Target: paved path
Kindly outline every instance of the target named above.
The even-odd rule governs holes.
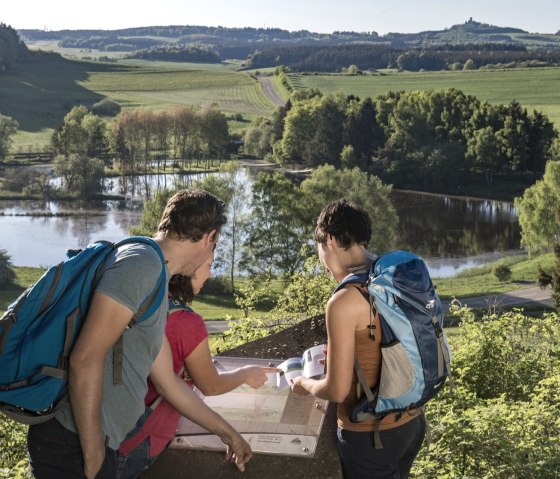
[[[550,288],[543,290],[538,287],[530,287],[532,288],[522,289],[506,293],[489,295],[459,299],[461,303],[472,308],[490,308],[494,309],[503,306],[524,305],[540,305],[548,307],[553,307]],[[210,334],[224,332],[228,327],[228,321],[216,320],[218,321],[207,321],[205,323]],[[449,301],[442,301],[447,311],[449,305]]]
[[[532,287],[530,288],[517,290],[506,293],[489,295],[459,299],[460,302],[472,308],[491,308],[503,306],[510,306],[526,304],[527,305],[540,305],[549,307],[553,307],[550,288],[542,289],[538,287]]]
[[[284,106],[286,102],[279,96],[273,84],[268,76],[263,76],[261,75],[257,77],[262,86],[263,90],[266,95],[275,105],[280,106]]]

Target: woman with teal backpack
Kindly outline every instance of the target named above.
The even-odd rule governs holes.
[[[211,267],[214,260],[213,256],[197,270],[192,278],[178,275],[172,277],[169,285],[170,311],[165,331],[172,350],[174,371],[185,379],[191,386],[195,385],[205,395],[216,395],[228,392],[243,384],[247,384],[255,389],[260,387],[267,381],[267,373],[278,371],[274,368],[263,368],[256,366],[247,366],[226,372],[218,372],[212,360],[208,339],[208,333],[203,318],[188,305],[200,291],[205,283],[211,276]],[[131,479],[139,477],[141,473],[153,463],[175,435],[181,415],[169,403],[159,398],[154,386],[150,384],[144,403],[152,409],[146,420],[140,428],[128,436],[119,448],[119,479]]]
[[[375,389],[380,382],[382,333],[377,312],[372,313],[367,290],[362,284],[345,284],[331,296],[326,307],[327,348],[326,375],[324,379],[296,378],[292,384],[293,391],[300,394],[308,394],[337,403],[338,445],[344,479],[408,479],[412,464],[419,451],[425,435],[425,423],[421,408],[401,413],[388,413],[381,419],[374,419],[357,422],[352,421],[353,412],[363,396],[355,369],[355,360],[359,363],[365,379],[371,389]],[[371,234],[371,221],[366,211],[355,203],[345,200],[338,200],[324,207],[317,221],[314,237],[318,250],[319,259],[336,281],[340,283],[349,275],[358,271],[367,271],[375,259],[367,250]],[[377,429],[383,448],[376,447],[374,437]]]

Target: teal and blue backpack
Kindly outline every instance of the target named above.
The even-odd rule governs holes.
[[[71,351],[87,314],[99,277],[100,268],[110,253],[120,246],[131,243],[146,243],[155,248],[162,261],[162,270],[158,283],[133,317],[131,325],[141,322],[153,314],[164,299],[166,289],[164,259],[159,246],[153,239],[138,236],[127,238],[116,243],[100,241],[91,244],[82,250],[71,250],[67,253],[68,259],[48,269],[40,279],[9,306],[5,314],[0,319],[0,411],[20,422],[33,424],[46,421],[53,417],[57,405],[66,394],[68,363]],[[121,382],[122,358],[122,336],[114,348],[113,382]]]
[[[359,271],[349,275],[336,287],[335,292],[349,283],[358,284],[367,289],[372,311],[371,319],[377,311],[382,334],[381,347],[382,365],[380,379],[373,389],[366,382],[356,357],[355,367],[359,382],[365,395],[352,412],[350,419],[355,423],[374,418],[378,419],[377,426],[383,417],[392,412],[402,413],[419,409],[440,391],[450,373],[450,351],[443,330],[443,308],[424,262],[420,257],[412,253],[398,250],[382,255],[374,260],[368,271]],[[377,430],[375,447],[381,447]],[[370,335],[374,334],[370,328]]]

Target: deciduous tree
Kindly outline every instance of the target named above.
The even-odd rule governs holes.
[[[552,246],[560,240],[560,161],[548,161],[543,178],[530,187],[526,189],[522,197],[515,199],[515,204],[518,214],[521,231],[521,244],[531,252],[535,252]]]
[[[13,140],[12,137],[17,131],[19,126],[18,122],[10,117],[0,114],[0,159],[5,158],[8,153]]]

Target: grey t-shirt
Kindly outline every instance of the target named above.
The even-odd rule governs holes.
[[[147,379],[154,361],[160,350],[164,333],[168,302],[164,300],[154,314],[144,321],[125,330],[123,341],[122,383],[113,385],[113,348],[109,351],[105,359],[102,408],[102,430],[108,438],[108,446],[116,450],[129,431],[133,429],[138,419],[145,411],[144,400],[147,390]],[[122,247],[112,254],[104,266],[104,270],[96,291],[100,291],[133,311],[137,311],[142,303],[149,297],[158,281],[162,266],[160,257],[150,245],[133,243]],[[55,417],[68,429],[77,432],[71,408],[67,398],[65,403]],[[169,272],[166,266],[166,299]]]

